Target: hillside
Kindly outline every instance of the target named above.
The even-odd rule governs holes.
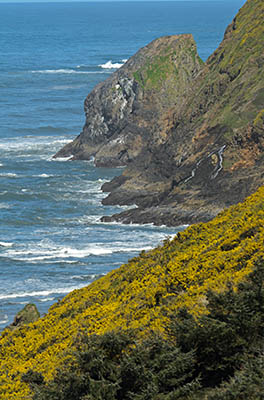
[[[13,331],[6,329],[1,336],[0,345],[1,352],[0,361],[0,400],[28,399],[29,391],[28,386],[21,382],[21,376],[29,370],[37,371],[47,380],[52,379],[57,368],[64,363],[74,366],[76,354],[71,352],[78,345],[78,338],[87,337],[92,334],[102,335],[122,328],[123,332],[133,331],[133,337],[142,340],[153,332],[166,337],[166,330],[172,319],[184,306],[195,319],[208,315],[210,311],[208,299],[208,290],[220,295],[228,289],[233,290],[250,275],[259,265],[263,265],[264,249],[264,187],[261,187],[257,192],[242,203],[231,207],[209,222],[191,226],[171,240],[166,240],[164,244],[151,251],[144,252],[124,265],[82,289],[71,293],[62,300],[51,307],[48,314],[34,323]],[[102,397],[91,397],[96,400]]]
[[[96,87],[88,96],[85,102],[86,122],[83,131],[77,139],[59,152],[60,156],[73,154],[73,158],[88,158],[93,155],[96,165],[112,166],[127,165],[122,175],[103,186],[103,190],[110,193],[103,204],[135,204],[139,207],[103,220],[117,220],[126,223],[132,222],[176,225],[210,220],[223,208],[241,201],[263,184],[264,169],[263,158],[264,132],[264,57],[263,52],[264,30],[264,5],[262,0],[248,0],[228,27],[220,45],[204,65],[197,54],[195,44],[191,35],[184,35],[161,38],[142,49],[111,77]]]

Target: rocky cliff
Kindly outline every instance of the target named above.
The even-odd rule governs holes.
[[[164,119],[164,114],[168,109],[176,107],[180,104],[184,92],[192,80],[199,72],[203,64],[197,53],[195,43],[192,35],[180,35],[159,38],[140,50],[106,81],[96,86],[86,99],[84,107],[86,116],[86,122],[82,133],[71,143],[65,146],[56,156],[73,156],[73,159],[88,159],[93,155],[96,166],[123,166],[135,160],[137,156],[148,148],[163,143],[166,139],[164,127],[168,121]]]
[[[142,49],[106,81],[98,85],[88,96],[85,102],[86,122],[83,131],[77,139],[59,152],[59,157],[72,154],[74,158],[85,159],[94,156],[96,165],[112,166],[127,165],[122,175],[103,186],[103,190],[110,193],[103,204],[137,204],[136,208],[103,220],[119,220],[125,222],[149,222],[171,225],[209,220],[225,207],[240,201],[263,183],[264,171],[263,155],[264,137],[264,55],[263,51],[264,33],[264,4],[262,0],[248,0],[226,31],[223,42],[204,65],[196,53],[196,47],[191,35],[172,36],[158,39]]]

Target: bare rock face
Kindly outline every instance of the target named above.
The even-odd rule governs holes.
[[[180,35],[159,38],[140,50],[106,81],[97,85],[93,91],[86,98],[84,107],[86,118],[86,122],[82,133],[71,143],[58,152],[56,156],[73,156],[73,159],[88,159],[93,156],[97,166],[115,166],[126,165],[132,161],[147,147],[162,143],[166,140],[166,122],[163,118],[164,114],[172,107],[178,107],[185,89],[202,68],[203,63],[197,54],[196,47],[192,35]]]
[[[175,225],[209,220],[225,207],[243,200],[247,196],[255,191],[264,181],[264,55],[263,51],[264,35],[264,0],[248,0],[228,27],[222,43],[205,64],[201,62],[191,35],[170,36],[158,39],[142,49],[106,81],[95,88],[85,100],[86,122],[83,131],[77,139],[59,152],[60,156],[73,154],[73,158],[88,158],[93,154],[96,165],[114,166],[127,165],[122,175],[103,185],[103,190],[110,194],[103,200],[103,204],[136,204],[138,207],[102,220],[117,220],[126,223],[133,222]]]

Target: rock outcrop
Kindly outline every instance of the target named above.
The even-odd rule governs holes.
[[[106,81],[99,84],[86,98],[84,108],[86,116],[86,122],[82,133],[71,143],[65,146],[56,156],[73,156],[73,159],[88,159],[93,156],[97,166],[115,166],[126,165],[135,159],[146,148],[163,143],[166,139],[166,133],[164,127],[168,121],[163,116],[169,108],[179,107],[183,93],[193,79],[199,72],[203,64],[197,53],[195,43],[192,35],[180,35],[159,38],[140,50]]]
[[[8,326],[9,329],[14,330],[19,328],[24,325],[27,325],[31,323],[35,322],[39,319],[40,315],[38,310],[35,304],[27,304],[22,310],[18,312],[14,319],[13,323]]]
[[[117,220],[127,223],[133,222],[175,225],[209,220],[225,207],[240,201],[263,184],[264,172],[263,154],[264,140],[264,4],[262,0],[248,0],[227,29],[222,43],[205,64],[201,63],[191,34],[161,38],[142,49],[106,81],[98,85],[85,100],[86,122],[83,131],[77,139],[59,152],[60,156],[73,154],[73,158],[85,159],[94,156],[96,165],[112,166],[127,165],[122,175],[103,186],[103,190],[111,193],[104,199],[103,204],[136,204],[137,207],[112,217],[105,217],[104,221]]]

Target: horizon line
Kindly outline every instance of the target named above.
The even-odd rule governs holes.
[[[8,0],[10,1],[4,0],[0,0],[0,4],[26,4],[39,3],[37,4],[52,3],[54,4],[59,3],[95,3],[99,2],[103,3],[104,2],[110,3],[111,2],[152,2],[150,1],[159,2],[205,2],[209,3],[216,2],[228,2],[231,0],[76,0],[43,0]],[[236,0],[234,1],[241,2],[245,2],[242,0]]]

